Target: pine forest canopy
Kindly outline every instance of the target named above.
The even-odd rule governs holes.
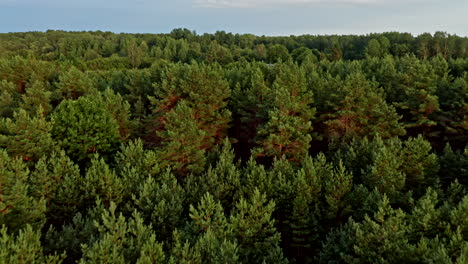
[[[175,29],[169,34],[116,34],[109,32],[75,32],[55,31],[0,34],[0,263],[460,263],[468,263],[468,38],[440,32],[415,36],[407,33],[389,32],[379,34],[275,37],[233,34],[222,31],[201,35],[186,29]]]

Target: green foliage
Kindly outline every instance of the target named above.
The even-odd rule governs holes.
[[[156,106],[153,117],[153,126],[160,141],[152,144],[163,145],[160,151],[164,165],[172,167],[182,175],[191,172],[200,173],[204,166],[204,153],[210,150],[224,138],[227,132],[230,113],[226,108],[227,104],[225,100],[229,95],[230,91],[226,81],[220,75],[220,67],[212,66],[193,64],[195,65],[176,65],[166,70],[165,79],[161,85],[161,89],[156,94],[157,98],[151,98],[152,103]]]
[[[378,208],[372,217],[366,215],[364,221],[358,222],[351,220],[341,228],[333,231],[325,242],[320,255],[320,262],[337,261],[348,263],[371,263],[402,262],[416,263],[437,261],[443,263],[451,263],[463,260],[467,241],[463,239],[464,235],[460,229],[461,222],[456,222],[465,216],[458,214],[466,205],[466,197],[457,204],[450,205],[446,203],[441,206],[436,192],[429,188],[424,196],[419,199],[412,210],[406,213],[400,209],[393,209],[385,195],[378,203]],[[453,210],[451,215],[446,213],[450,206]]]
[[[238,168],[239,164],[235,164],[235,154],[228,139],[226,138],[221,150],[215,153],[219,157],[215,165],[209,167],[205,174],[199,175],[192,175],[187,178],[186,184],[186,188],[189,193],[188,195],[191,196],[191,200],[194,200],[206,193],[209,193],[219,200],[226,210],[232,209],[234,201],[239,197],[239,191],[241,188],[241,170]]]
[[[161,120],[164,124],[164,114],[169,112],[181,102],[186,102],[187,106],[193,109],[194,114],[194,118],[200,129],[206,131],[207,135],[203,137],[204,148],[209,149],[223,140],[227,132],[228,123],[230,119],[230,111],[226,109],[227,104],[226,100],[230,95],[230,90],[228,84],[222,75],[222,69],[218,66],[200,65],[196,64],[190,65],[182,65],[178,64],[169,68],[165,71],[160,89],[156,91],[156,97],[151,100],[156,107],[155,112],[157,115],[163,115]]]
[[[84,95],[92,94],[96,93],[93,82],[86,74],[75,67],[71,67],[69,70],[59,75],[59,80],[56,84],[56,96],[59,99],[70,99],[75,100]]]
[[[133,123],[130,118],[130,105],[120,94],[116,93],[109,88],[107,88],[102,94],[103,101],[106,109],[112,116],[117,123],[119,128],[120,139],[123,141],[128,139],[134,127]]]
[[[379,57],[381,56],[383,52],[382,51],[381,45],[378,40],[374,39],[371,39],[369,42],[367,47],[366,48],[366,52],[368,56],[373,57]]]
[[[97,153],[105,156],[115,151],[119,142],[119,127],[117,122],[106,108],[105,104],[100,96],[84,96],[74,101],[68,100],[64,101],[57,107],[52,115],[52,120],[54,125],[52,131],[53,138],[58,142],[60,147],[65,150],[68,155],[77,161],[87,161]]]
[[[44,82],[37,80],[32,83],[33,84],[28,84],[25,92],[22,96],[22,101],[19,106],[26,111],[31,115],[35,114],[39,112],[43,112],[47,116],[52,110],[51,99],[52,101],[52,93]]]
[[[5,226],[2,226],[0,233],[0,263],[16,263],[21,264],[38,263],[57,264],[62,263],[65,256],[64,254],[60,255],[44,255],[40,240],[41,234],[39,231],[35,231],[29,224],[25,228],[19,231],[18,235],[9,235]]]
[[[6,81],[7,80],[0,80],[0,91],[1,89],[0,98],[0,116],[3,117],[12,117],[15,110],[19,105],[19,94],[16,90],[14,83]]]
[[[156,242],[156,236],[151,226],[147,226],[143,223],[143,219],[136,213],[128,220],[122,215],[116,215],[116,205],[111,203],[109,210],[105,210],[102,215],[102,220],[95,223],[99,233],[99,237],[94,243],[82,245],[83,253],[83,257],[79,263],[162,263],[165,258],[161,244]]]
[[[25,161],[31,162],[33,163],[38,161],[42,156],[46,155],[56,149],[56,144],[52,138],[51,134],[53,125],[46,120],[42,107],[40,105],[38,111],[35,115],[29,114],[21,108],[19,111],[14,113],[14,121],[10,119],[6,119],[4,125],[8,135],[2,135],[2,142],[1,144],[5,146],[12,156],[16,157],[20,157]]]
[[[86,206],[91,206],[98,198],[106,205],[113,203],[118,204],[122,201],[124,189],[122,181],[110,167],[106,163],[103,158],[95,157],[91,161],[90,167],[86,171],[81,187],[82,191],[81,195],[84,201]]]
[[[163,139],[163,145],[157,150],[157,154],[160,159],[161,167],[169,167],[174,170],[180,175],[184,175],[190,172],[197,173],[202,173],[206,162],[205,157],[206,150],[204,144],[204,138],[208,138],[208,133],[198,127],[194,111],[185,101],[181,101],[178,106],[166,115],[165,126],[165,130],[158,133],[158,136]]]
[[[66,155],[63,150],[58,153],[53,153],[48,157],[41,158],[36,164],[30,178],[31,186],[30,190],[33,197],[45,199],[47,206],[46,213],[47,223],[60,224],[65,223],[71,220],[81,207],[83,198],[81,192],[83,181],[78,166],[73,163]]]
[[[468,170],[466,169],[468,166],[468,148],[465,148],[465,150],[462,154],[460,151],[454,151],[448,143],[444,148],[443,153],[440,157],[440,165],[439,178],[444,185],[448,185],[454,181],[457,180],[464,186],[468,185]]]
[[[98,239],[97,236],[98,230],[95,223],[99,221],[105,210],[100,200],[97,200],[96,204],[83,214],[79,213],[73,216],[71,220],[65,224],[56,226],[51,225],[45,234],[43,247],[45,251],[49,253],[56,252],[66,252],[66,262],[76,262],[80,260],[83,254],[81,247],[82,244],[92,243]]]
[[[435,176],[439,168],[439,163],[435,154],[431,153],[432,149],[429,143],[421,137],[415,138],[411,138],[404,142],[402,142],[398,139],[383,140],[379,137],[371,141],[367,139],[352,141],[350,145],[336,153],[337,159],[343,160],[345,166],[351,170],[358,183],[362,183],[371,190],[377,188],[381,193],[385,193],[391,199],[398,197],[402,198],[402,193],[405,189],[412,190],[419,196],[430,186],[436,186],[438,182]]]
[[[157,176],[160,172],[157,154],[153,151],[144,149],[142,140],[138,139],[137,140],[128,142],[127,144],[122,144],[120,151],[115,154],[116,172],[122,180],[124,186],[127,186],[124,190],[124,199],[130,199],[132,195],[138,191],[142,182],[146,180],[148,176],[153,177]]]
[[[186,29],[177,29],[167,34],[116,34],[109,32],[73,32],[55,31],[0,34],[0,259],[0,263],[393,263],[466,263],[468,254],[468,169],[467,128],[468,76],[468,38],[440,32],[415,37],[408,33],[388,32],[382,34],[273,37],[229,33],[224,31],[201,35]]]
[[[288,49],[284,46],[280,44],[276,44],[269,47],[268,46],[267,53],[267,58],[270,63],[276,63],[280,61],[281,62],[286,62],[288,61],[290,57]]]
[[[280,66],[277,70],[278,74],[271,90],[271,94],[268,94],[269,98],[275,98],[267,109],[268,113],[267,122],[258,128],[256,143],[262,147],[253,150],[253,155],[258,156],[270,156],[278,158],[285,156],[290,160],[298,161],[308,153],[309,145],[311,139],[310,133],[312,129],[311,121],[316,111],[310,106],[313,102],[312,94],[307,89],[306,82],[304,74],[297,65]]]
[[[141,64],[144,56],[148,49],[148,48],[147,44],[143,41],[141,44],[137,44],[135,40],[131,39],[127,45],[127,54],[129,59],[130,65],[134,68],[138,68]]]
[[[286,261],[279,246],[280,238],[280,234],[275,230],[274,221],[271,217],[275,206],[274,202],[267,202],[266,196],[257,189],[255,189],[249,200],[242,198],[236,204],[236,208],[231,216],[230,220],[235,237],[238,242],[239,248],[240,261],[244,262],[247,261],[254,263],[270,262],[279,263],[285,263]]]
[[[180,186],[175,177],[168,171],[161,175],[159,179],[149,177],[141,183],[138,193],[133,195],[133,202],[145,221],[145,222],[153,224],[152,225],[158,232],[158,236],[161,241],[170,241],[172,234],[175,229],[183,224],[186,219],[183,216],[185,201],[185,190]]]
[[[405,131],[398,122],[400,118],[393,107],[385,103],[379,89],[360,74],[356,74],[350,76],[335,89],[338,89],[329,94],[328,102],[331,106],[330,113],[323,114],[321,118],[324,122],[328,136],[331,140],[348,140],[352,138],[373,137],[379,135],[384,138],[390,138],[394,136],[400,136],[405,134]]]
[[[46,209],[45,199],[36,199],[30,195],[29,190],[30,186],[28,181],[30,176],[30,172],[25,163],[18,158],[13,158],[9,157],[5,150],[0,150],[0,181],[1,185],[0,194],[0,225],[4,226],[10,230],[8,231],[14,233],[21,229],[26,224],[31,224],[36,228],[40,228],[44,222],[44,212]]]

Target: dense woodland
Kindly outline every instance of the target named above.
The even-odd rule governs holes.
[[[360,36],[312,36],[268,37],[221,32],[200,35],[186,29],[177,29],[168,34],[116,34],[108,32],[73,32],[55,31],[0,34],[0,263],[351,263],[468,263],[468,38],[441,33],[416,35],[393,32]]]

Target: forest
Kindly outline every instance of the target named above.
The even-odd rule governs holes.
[[[164,34],[118,34],[110,32],[76,32],[56,31],[0,34],[0,263],[266,263],[468,263],[468,38],[441,32],[414,35],[395,32],[361,35],[312,35],[275,37],[227,33],[201,34],[182,28]]]

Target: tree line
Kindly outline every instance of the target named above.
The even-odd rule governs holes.
[[[468,254],[468,49],[468,39],[442,32],[418,35],[393,32],[360,36],[311,36],[269,37],[219,32],[201,35],[186,29],[176,29],[168,34],[116,34],[109,32],[74,32],[54,31],[0,34],[0,263],[398,263],[466,263]]]

